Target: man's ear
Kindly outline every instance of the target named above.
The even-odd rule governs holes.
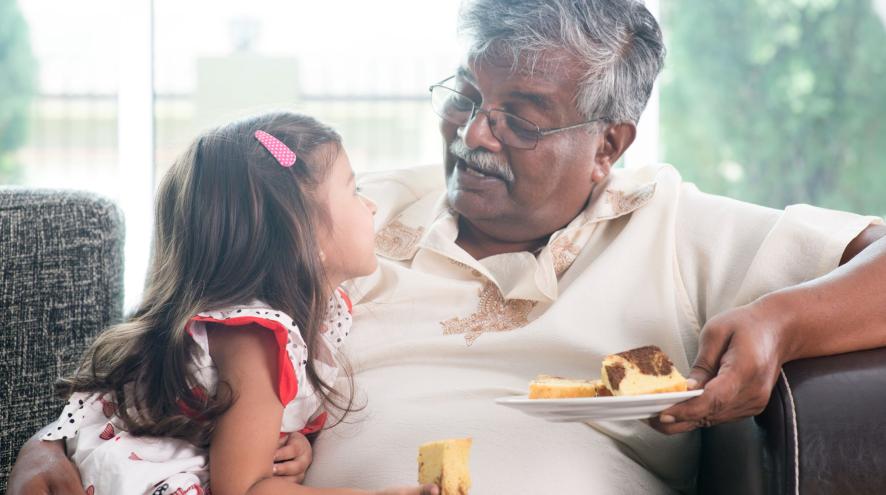
[[[593,182],[599,183],[604,180],[609,173],[612,167],[618,160],[632,143],[636,136],[636,128],[634,124],[628,123],[622,123],[608,126],[602,133],[594,159],[594,163],[591,177]]]

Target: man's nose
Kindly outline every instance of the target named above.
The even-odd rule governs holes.
[[[473,149],[482,148],[494,153],[502,151],[502,143],[493,135],[491,127],[492,123],[489,119],[488,113],[482,109],[478,109],[475,114],[463,127],[459,128],[457,132],[464,141],[468,148]]]

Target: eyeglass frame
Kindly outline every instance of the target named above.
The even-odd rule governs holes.
[[[437,112],[436,108],[434,109],[436,114],[448,122],[461,126],[467,126],[470,122],[476,118],[479,113],[485,113],[488,121],[490,116],[489,112],[495,111],[503,114],[526,122],[536,128],[536,137],[535,142],[532,147],[527,148],[505,143],[495,132],[493,125],[489,123],[490,130],[495,138],[504,145],[512,148],[526,150],[534,150],[537,146],[540,139],[544,137],[591,124],[608,120],[606,117],[598,118],[575,124],[557,128],[542,128],[532,121],[520,116],[504,110],[495,108],[484,110],[474,99],[455,89],[447,86],[443,84],[455,78],[457,75],[452,75],[434,84],[429,86],[429,92],[433,95],[435,88],[440,88],[445,89],[463,97],[472,104],[470,115],[464,123],[455,122]]]

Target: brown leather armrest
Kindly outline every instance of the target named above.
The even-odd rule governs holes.
[[[886,494],[886,348],[797,361],[787,364],[766,409],[756,420],[765,431],[765,470],[769,478],[769,487],[774,493],[831,494]]]

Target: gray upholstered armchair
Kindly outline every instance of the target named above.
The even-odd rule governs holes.
[[[87,343],[104,327],[120,319],[122,303],[122,258],[123,230],[120,212],[111,202],[85,193],[0,188],[0,345],[2,376],[0,411],[0,494],[6,491],[8,473],[22,444],[37,430],[56,417],[62,403],[52,398],[52,384],[58,375],[71,370]],[[704,432],[699,482],[699,494],[881,494],[886,492],[886,349],[788,363],[766,411],[756,419],[710,428]]]
[[[66,191],[31,190],[0,187],[0,357],[0,368],[2,372],[0,406],[0,493],[5,493],[10,469],[22,444],[40,428],[54,419],[61,409],[62,401],[54,399],[52,385],[58,375],[72,371],[86,346],[101,329],[121,318],[123,271],[122,253],[124,233],[121,212],[112,202],[90,194]]]

